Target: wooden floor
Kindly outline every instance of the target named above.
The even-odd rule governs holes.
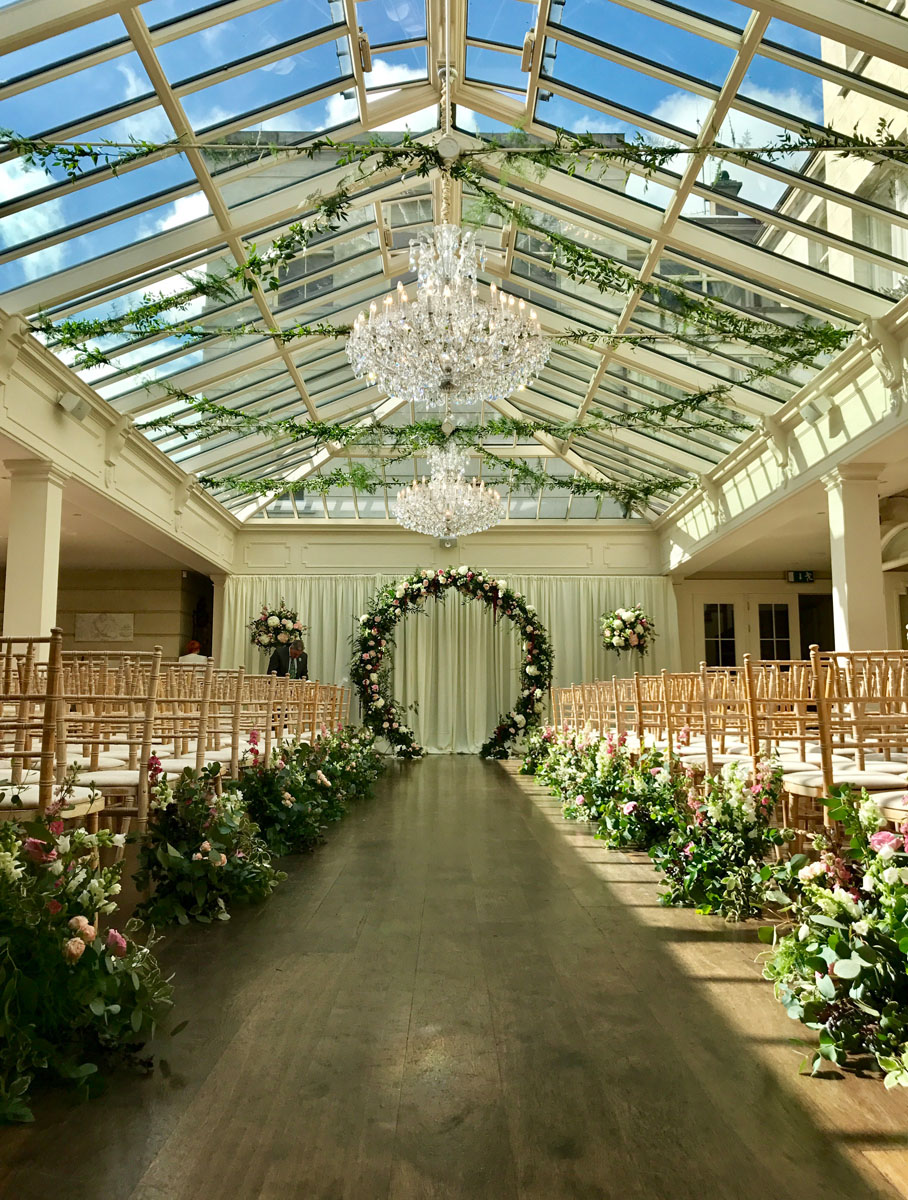
[[[559,822],[556,806],[531,783],[473,757],[448,757],[392,768],[377,799],[354,812],[315,855],[290,861],[290,878],[267,904],[219,927],[182,929],[169,937],[164,958],[176,974],[178,1004],[173,1023],[189,1018],[187,1030],[155,1047],[163,1061],[150,1079],[118,1081],[101,1100],[79,1107],[55,1094],[41,1100],[37,1125],[0,1131],[0,1195],[21,1200],[369,1200],[449,1197],[467,1200],[651,1200],[863,1200],[904,1195],[897,1181],[908,1178],[908,1100],[867,1079],[801,1079],[788,1038],[798,1035],[760,977],[754,932],[659,906],[649,861],[605,851],[585,830]]]

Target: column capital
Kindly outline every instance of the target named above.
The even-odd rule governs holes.
[[[847,482],[878,482],[880,476],[885,468],[885,464],[860,462],[840,464],[823,477],[823,483],[827,491],[832,490]]]
[[[71,478],[70,474],[50,460],[33,458],[22,458],[18,459],[4,459],[4,466],[12,479],[22,479],[38,481],[44,481],[63,487]]]

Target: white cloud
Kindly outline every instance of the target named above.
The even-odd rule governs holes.
[[[209,214],[210,210],[207,199],[203,193],[199,192],[179,198],[164,208],[163,212],[154,216],[152,220],[144,223],[140,227],[138,237],[146,237],[179,227]]]
[[[373,102],[387,98],[401,90],[397,85],[410,80],[425,80],[425,75],[421,70],[410,68],[375,57],[373,61],[373,69],[366,78],[366,83],[370,90],[369,99]],[[327,101],[325,129],[357,120],[358,110],[355,95],[345,99],[344,93],[337,93]],[[433,105],[376,127],[376,131],[401,131],[409,129],[425,129],[434,127],[437,122],[437,107]]]
[[[128,62],[121,62],[116,65],[117,70],[124,79],[124,94],[119,98],[124,99],[131,99],[146,93],[151,89],[147,79],[143,79],[133,67]]]
[[[57,230],[65,223],[62,197],[0,219],[0,246],[9,247]],[[48,184],[51,180],[42,170],[25,167],[18,159],[0,164],[0,194],[7,201],[32,192]],[[26,280],[31,280],[59,270],[64,264],[68,249],[65,242],[33,253],[18,263]]]

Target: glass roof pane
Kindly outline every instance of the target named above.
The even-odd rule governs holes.
[[[426,0],[369,0],[368,4],[357,4],[357,16],[360,24],[368,36],[373,50],[383,44],[426,37]]]
[[[467,37],[522,48],[525,34],[535,26],[537,5],[527,3],[522,0],[498,0],[494,5],[485,0],[469,0],[467,15]]]
[[[562,11],[561,25],[577,31],[606,47],[624,50],[681,73],[686,72],[718,85],[722,83],[734,59],[734,49],[687,31],[671,23],[671,11],[667,10],[665,20],[658,20],[615,3],[606,3],[599,0],[594,4],[579,5],[569,0]],[[597,79],[589,55],[581,60],[587,73],[572,79],[580,88],[608,95],[608,87]],[[557,53],[559,60],[566,53],[567,47],[559,43]],[[576,19],[581,19],[584,24],[576,25]],[[558,77],[558,70],[550,72]]]
[[[374,92],[403,83],[426,79],[428,74],[427,63],[427,51],[425,46],[415,45],[399,49],[382,51],[380,55],[373,58],[372,70],[364,76],[367,91]]]
[[[285,75],[273,69],[277,64],[270,64],[185,96],[182,104],[194,129],[198,132],[211,129],[245,115],[255,113],[267,107],[285,105],[290,108],[294,100],[303,92],[340,78],[342,73],[336,43],[325,43],[294,55],[292,71]]]
[[[127,103],[156,96],[137,54],[133,52],[70,74],[7,98],[3,107],[3,123],[23,135],[32,135],[74,125]]]
[[[176,84],[199,75],[202,64],[207,73],[229,64],[242,62],[245,58],[303,37],[312,32],[311,15],[295,0],[275,0],[249,12],[162,45],[157,50],[158,57],[170,82]],[[297,75],[298,91],[309,85],[302,81],[302,67],[295,54],[289,53],[261,70],[280,76]]]
[[[526,90],[526,75],[521,68],[521,60],[519,56],[485,48],[468,46],[466,54],[466,78],[521,92]]]
[[[6,85],[12,79],[36,72],[52,65],[91,51],[112,45],[122,40],[128,49],[129,45],[124,25],[116,14],[69,30],[60,34],[7,54],[0,55],[0,84]]]

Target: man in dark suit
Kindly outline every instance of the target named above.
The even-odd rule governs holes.
[[[298,640],[293,642],[277,646],[271,656],[268,666],[267,673],[275,673],[279,676],[284,676],[289,674],[291,678],[308,678],[308,661],[303,642]]]

